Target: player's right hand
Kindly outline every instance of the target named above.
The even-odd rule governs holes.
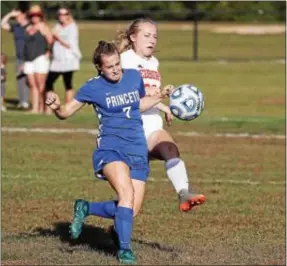
[[[59,97],[56,93],[52,92],[48,92],[46,98],[45,102],[47,106],[48,105],[53,111],[54,109],[54,111],[59,109],[60,107],[60,101]]]

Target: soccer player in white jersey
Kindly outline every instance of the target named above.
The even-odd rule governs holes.
[[[160,103],[142,114],[143,125],[148,144],[149,154],[151,158],[157,159],[165,161],[165,167],[167,175],[174,187],[179,197],[179,207],[180,211],[187,212],[191,210],[194,206],[204,203],[206,199],[205,195],[191,192],[188,181],[188,177],[184,161],[180,157],[180,153],[177,145],[170,134],[163,128],[163,122],[160,111],[164,112],[167,123],[170,125],[173,117],[168,106],[162,103]],[[153,95],[157,93],[161,85],[161,77],[158,70],[159,62],[153,55],[157,42],[157,30],[156,23],[149,19],[141,18],[133,21],[125,31],[120,32],[116,38],[116,43],[121,54],[121,63],[123,68],[130,68],[139,70],[142,76],[145,85],[146,95]]]

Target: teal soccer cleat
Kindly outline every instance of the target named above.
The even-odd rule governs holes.
[[[134,254],[131,250],[119,250],[117,254],[117,257],[120,263],[123,264],[133,265],[136,264],[136,258]]]
[[[84,223],[86,218],[89,214],[89,203],[86,201],[82,200],[78,199],[80,200],[76,200],[74,204],[74,211],[73,222],[70,226],[70,230],[71,238],[73,239],[77,239],[81,233],[83,224]]]

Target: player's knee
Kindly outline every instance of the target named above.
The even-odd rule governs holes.
[[[167,143],[166,145],[167,153],[169,157],[168,159],[174,158],[175,157],[179,157],[180,155],[179,150],[176,144],[174,143]]]
[[[134,190],[132,186],[123,186],[125,187],[121,187],[118,192],[119,201],[119,205],[128,207],[133,208],[134,202]]]
[[[136,203],[133,207],[133,217],[137,216],[141,208],[141,206],[137,206]]]
[[[171,159],[180,157],[179,149],[178,148],[176,144],[171,142],[164,142],[166,143],[162,143],[160,147],[160,152],[164,160],[167,161]]]

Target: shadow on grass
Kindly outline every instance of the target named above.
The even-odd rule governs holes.
[[[74,240],[70,238],[69,229],[70,223],[66,222],[59,222],[54,224],[54,229],[47,229],[38,227],[34,231],[38,235],[48,237],[59,237],[61,242],[69,244],[70,247],[73,247],[81,245],[87,245],[90,249],[101,251],[107,254],[115,256],[116,252],[116,246],[112,239],[110,234],[106,232],[106,230],[102,228],[87,225],[83,225],[83,229],[81,234],[78,239]],[[67,249],[64,251],[73,253],[74,249]]]
[[[5,96],[4,101],[4,102],[15,106],[18,104],[19,104],[19,100],[15,98],[6,98]]]
[[[22,108],[24,107],[18,107],[19,101],[18,99],[14,98],[4,98],[4,102],[7,109],[7,110],[16,111],[22,112],[29,109],[30,108],[26,109]]]
[[[59,237],[60,241],[64,243],[69,244],[70,248],[63,249],[63,251],[72,253],[76,250],[70,247],[85,245],[94,250],[102,251],[106,254],[116,256],[117,247],[113,239],[111,234],[104,229],[99,227],[87,225],[83,225],[83,229],[81,234],[78,239],[74,240],[70,238],[69,229],[70,223],[66,222],[58,222],[54,224],[54,229],[47,229],[39,227],[34,230],[33,236],[55,237]],[[156,242],[149,242],[144,240],[132,239],[133,242],[147,247],[161,251],[168,252],[180,252],[179,248],[167,246]]]

